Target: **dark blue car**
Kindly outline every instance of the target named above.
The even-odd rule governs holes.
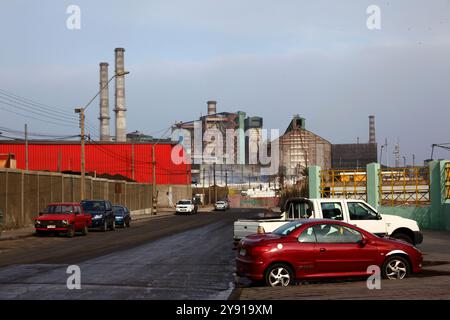
[[[111,202],[107,200],[84,200],[80,202],[84,212],[91,214],[92,218],[92,223],[91,228],[99,229],[102,231],[107,231],[108,229],[114,231],[115,229],[115,221]]]
[[[131,219],[130,211],[127,207],[120,205],[115,205],[114,204],[113,209],[115,220],[115,224],[124,228],[126,227],[130,227]]]

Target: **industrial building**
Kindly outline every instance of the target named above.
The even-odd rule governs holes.
[[[332,159],[331,166],[335,169],[353,169],[366,168],[367,164],[373,163],[378,161],[378,148],[376,140],[375,121],[375,117],[372,115],[369,116],[369,143],[361,143],[343,144],[336,144],[332,145]]]
[[[86,172],[93,176],[106,174],[110,176],[121,176],[140,183],[152,183],[152,143],[140,142],[133,143],[101,142],[92,142],[86,142],[85,148]],[[36,141],[32,140],[26,145],[24,141],[17,140],[15,141],[0,141],[0,154],[14,155],[17,169],[23,169],[54,172],[80,172],[81,163],[80,142],[74,141]],[[171,154],[174,143],[155,143],[156,181],[158,185],[191,185],[191,166],[187,164],[174,164],[171,159]]]
[[[284,134],[279,138],[280,158],[280,174],[284,175],[287,179],[295,179],[303,175],[303,171],[309,166],[313,165],[317,165],[323,168],[331,168],[331,143],[325,139],[311,132],[306,129],[306,120],[295,114]]]
[[[180,122],[173,126],[173,131],[179,129],[187,130],[191,138],[190,143],[182,143],[188,156],[192,161],[192,168],[193,180],[200,184],[213,184],[215,179],[216,184],[225,185],[228,183],[242,183],[250,176],[258,175],[259,171],[257,163],[251,164],[250,154],[258,154],[263,120],[261,117],[247,117],[246,113],[241,111],[233,112],[217,112],[217,101],[207,101],[207,115],[201,117],[197,120],[185,122]],[[234,130],[236,134],[232,140],[233,146],[233,158],[227,152],[227,139],[226,134],[227,130]],[[214,139],[203,139],[205,132],[209,129],[214,129],[218,131],[220,136],[218,140]],[[219,140],[223,142],[223,148],[221,158],[215,152]],[[195,139],[195,130],[197,125],[201,125],[201,136],[200,141]],[[204,158],[204,154],[212,156],[207,159]],[[217,166],[212,163],[216,162]]]

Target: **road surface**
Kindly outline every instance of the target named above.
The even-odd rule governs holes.
[[[262,210],[247,210],[232,209],[225,212],[215,212],[201,213],[191,216],[168,216],[149,220],[134,224],[131,228],[107,233],[91,232],[86,237],[80,236],[70,239],[62,237],[35,237],[18,240],[0,242],[0,299],[171,299],[175,300],[190,299],[227,299],[234,286],[234,252],[232,248],[232,223],[237,219]],[[66,283],[69,276],[66,272],[69,265],[78,265],[81,271],[81,290],[68,290]]]

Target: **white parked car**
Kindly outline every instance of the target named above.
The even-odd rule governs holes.
[[[190,200],[185,199],[177,202],[176,207],[176,213],[179,214],[193,214],[197,212],[197,206],[192,202],[194,201]]]
[[[228,209],[228,206],[226,202],[224,201],[217,201],[214,206],[216,211],[224,211]]]

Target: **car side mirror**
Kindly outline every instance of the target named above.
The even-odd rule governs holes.
[[[39,212],[38,215],[41,216],[43,215],[43,212]]]
[[[357,242],[358,244],[361,248],[366,246],[368,243],[368,239],[364,238],[363,238]]]
[[[382,217],[379,213],[377,216],[377,220],[382,220]]]

